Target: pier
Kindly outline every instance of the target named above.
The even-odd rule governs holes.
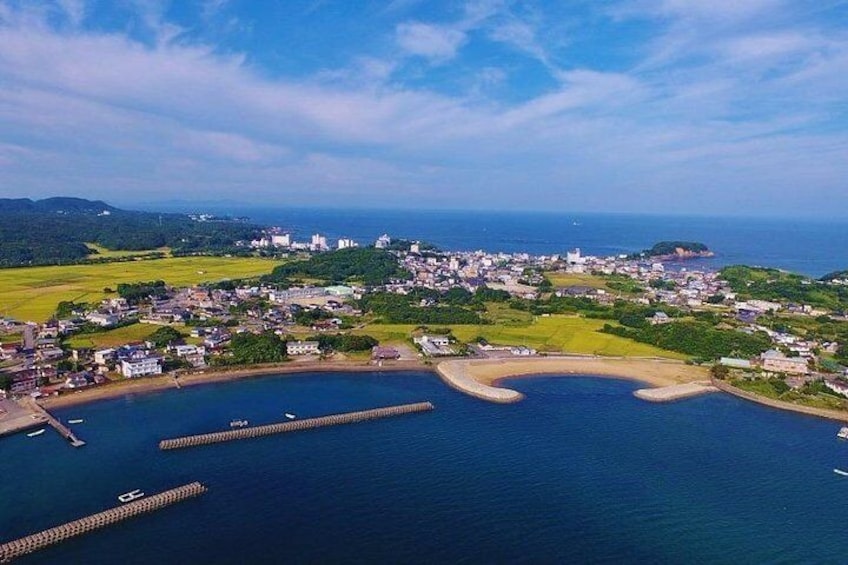
[[[76,520],[0,545],[0,563],[7,563],[14,559],[83,534],[112,525],[133,517],[158,510],[184,500],[198,496],[206,492],[207,488],[199,482],[194,482],[145,498],[141,499]]]
[[[32,399],[27,397],[24,401],[27,405],[35,414],[39,414],[43,417],[43,421],[55,429],[63,437],[68,440],[73,447],[81,447],[85,445],[85,442],[81,440],[74,434],[72,430],[63,424]]]
[[[434,410],[434,405],[429,402],[422,402],[326,416],[271,424],[226,431],[209,433],[162,440],[159,445],[160,449],[167,450],[185,448],[237,440],[250,439],[264,436],[331,426],[343,424],[355,423],[390,417]]]

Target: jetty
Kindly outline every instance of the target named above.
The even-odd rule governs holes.
[[[0,545],[0,563],[7,563],[14,559],[83,534],[112,525],[139,515],[152,512],[205,493],[208,489],[199,482],[193,482],[188,484],[94,514]]]
[[[72,430],[63,424],[57,419],[51,415],[48,411],[39,405],[31,398],[26,398],[24,401],[34,414],[40,415],[43,419],[42,421],[46,423],[52,427],[74,447],[81,447],[85,445],[85,442],[79,439]]]
[[[705,383],[693,382],[654,388],[641,389],[637,390],[633,393],[636,397],[646,401],[659,403],[676,401],[682,399],[689,398],[712,392],[717,392],[718,388]]]
[[[256,438],[271,435],[345,424],[355,423],[408,414],[430,411],[434,410],[434,406],[430,401],[410,404],[399,405],[353,412],[337,414],[299,420],[294,420],[259,426],[167,439],[160,441],[159,446],[161,450],[168,450],[192,447],[230,441]]]

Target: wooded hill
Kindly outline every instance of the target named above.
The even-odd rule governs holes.
[[[35,201],[28,199],[0,199],[0,267],[79,263],[92,255],[93,251],[85,243],[93,243],[110,250],[137,251],[169,246],[176,255],[202,252],[219,252],[231,250],[235,241],[251,239],[260,233],[259,227],[242,221],[226,220],[199,222],[184,214],[164,214],[121,210],[100,201],[61,197]]]

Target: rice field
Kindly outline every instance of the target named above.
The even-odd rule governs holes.
[[[60,301],[95,302],[105,299],[104,287],[115,289],[118,283],[129,283],[161,279],[170,285],[185,286],[228,279],[256,276],[269,273],[278,262],[261,258],[209,257],[178,257],[152,260],[142,260],[112,263],[0,269],[0,316],[10,317],[23,321],[43,322],[51,317]]]
[[[548,317],[537,317],[531,322],[524,325],[507,325],[503,324],[481,325],[454,325],[450,326],[454,335],[461,341],[468,342],[478,337],[482,337],[494,345],[524,345],[541,351],[591,354],[609,356],[658,357],[686,360],[687,356],[599,331],[607,321],[576,317],[555,315]],[[382,343],[402,343],[408,340],[416,326],[408,324],[371,324],[354,332],[373,336]]]

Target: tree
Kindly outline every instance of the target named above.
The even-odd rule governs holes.
[[[237,364],[252,364],[278,362],[285,360],[287,356],[286,342],[270,330],[259,335],[247,333],[236,334],[232,339],[230,345],[233,361]]]
[[[0,389],[7,391],[11,390],[12,383],[12,379],[11,375],[4,373],[0,373]]]
[[[712,377],[719,380],[725,380],[729,375],[729,369],[727,366],[719,364],[715,364],[711,367],[710,372]]]
[[[152,333],[147,339],[155,344],[156,347],[165,347],[175,342],[182,340],[183,336],[179,331],[172,327],[168,326],[162,326]]]

